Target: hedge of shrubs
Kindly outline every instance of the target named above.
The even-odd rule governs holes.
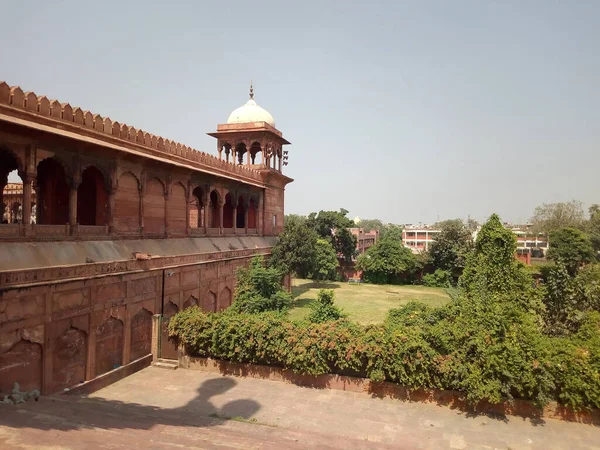
[[[333,373],[368,377],[375,381],[391,381],[407,387],[451,389],[461,391],[472,404],[485,400],[496,403],[516,397],[531,400],[541,406],[553,399],[575,409],[600,406],[600,314],[591,312],[578,333],[568,338],[553,338],[538,332],[538,326],[518,311],[486,311],[477,318],[461,316],[456,305],[435,309],[414,303],[390,312],[385,324],[364,326],[343,319],[321,323],[291,321],[282,313],[239,314],[234,312],[206,313],[197,308],[189,308],[172,318],[169,325],[170,333],[184,344],[191,355],[204,356],[236,362],[272,365],[290,369],[296,373],[314,375]]]

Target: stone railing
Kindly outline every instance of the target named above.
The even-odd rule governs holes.
[[[4,105],[39,116],[43,116],[53,120],[72,125],[82,134],[91,135],[104,141],[109,137],[118,139],[123,144],[134,145],[136,150],[141,150],[150,154],[165,154],[181,158],[191,163],[199,169],[215,169],[241,177],[254,180],[262,183],[262,177],[258,171],[244,165],[239,165],[222,160],[216,156],[201,152],[176,142],[156,136],[139,129],[112,120],[71,105],[67,103],[61,103],[57,100],[51,100],[44,96],[38,96],[33,92],[25,92],[18,86],[10,86],[5,82],[0,82],[0,105]]]
[[[104,236],[108,235],[108,225],[102,226],[81,225],[77,225],[75,233],[78,236]]]
[[[68,224],[62,225],[42,225],[34,224],[32,227],[33,233],[35,236],[43,238],[46,237],[51,238],[65,236],[69,236],[70,232],[70,227]]]

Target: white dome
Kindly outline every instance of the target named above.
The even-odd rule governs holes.
[[[229,124],[259,122],[265,122],[274,127],[275,127],[275,121],[272,115],[268,111],[257,105],[253,98],[249,98],[251,99],[244,105],[234,110],[229,116],[227,123]]]

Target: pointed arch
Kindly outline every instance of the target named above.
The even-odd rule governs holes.
[[[204,228],[205,213],[204,213],[206,204],[204,206],[205,196],[204,189],[200,186],[196,186],[192,192],[192,194],[189,223],[190,227],[195,228]]]
[[[41,390],[42,384],[43,350],[41,345],[22,338],[6,351],[0,354],[0,395],[6,395],[11,392],[15,381],[19,381],[21,391]]]
[[[138,178],[132,172],[125,172],[118,177],[117,188],[114,195],[114,211],[111,211],[112,219],[114,223],[115,229],[118,232],[130,233],[139,231],[140,217],[140,194]]]
[[[250,148],[250,152],[251,164],[259,164],[259,161],[257,161],[256,162],[257,154],[262,152],[261,144],[259,142],[255,141],[256,142],[253,142]]]
[[[221,311],[229,307],[232,303],[232,293],[229,287],[224,287],[221,292],[218,303],[219,303],[219,305],[218,310]]]
[[[257,224],[256,215],[257,205],[254,198],[252,197],[251,197],[248,203],[248,228],[251,229],[255,229],[257,228]]]
[[[186,219],[187,203],[186,196],[187,198],[186,190],[182,183],[176,181],[171,188],[171,193],[168,199],[168,210],[169,232],[172,233],[182,235],[186,233]]]
[[[223,207],[223,228],[232,228],[235,226],[234,219],[234,208],[235,198],[232,193],[227,193],[225,197],[225,201]]]
[[[217,310],[217,295],[212,291],[208,291],[205,297],[204,296],[203,307],[202,309],[206,312],[216,312]]]
[[[108,195],[105,188],[106,185],[103,173],[94,165],[88,167],[82,172],[81,183],[78,188],[77,203],[77,220],[80,225],[106,225],[107,219]]]
[[[95,331],[96,335],[95,362],[95,371],[94,375],[97,376],[110,371],[122,365],[123,359],[124,331],[124,325],[122,321],[111,316],[97,327]]]
[[[238,198],[237,204],[236,217],[236,228],[246,228],[246,215],[247,209],[246,194],[240,194]]]
[[[210,208],[211,224],[210,224],[212,228],[218,228],[221,226],[220,219],[219,205],[220,201],[220,197],[218,191],[215,189],[213,189],[210,194]]]
[[[70,189],[68,184],[64,166],[55,157],[43,159],[37,166],[37,184],[39,192],[37,192],[38,206],[37,211],[39,218],[37,223],[49,225],[59,225],[66,224],[69,220],[69,205]]]
[[[152,234],[163,235],[165,231],[165,185],[158,177],[153,177],[146,182],[143,202],[144,234]]]
[[[130,361],[133,361],[151,353],[152,329],[152,313],[143,307],[135,315],[131,320]]]
[[[52,373],[53,387],[52,391],[59,391],[65,388],[71,387],[85,380],[87,357],[87,332],[74,327],[70,327],[54,341],[54,347],[52,353]]]
[[[189,296],[189,298],[184,302],[183,306],[183,310],[187,309],[191,307],[198,306],[198,299],[197,299],[193,296]]]

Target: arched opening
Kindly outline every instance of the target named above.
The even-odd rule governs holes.
[[[41,390],[42,384],[42,345],[22,339],[5,352],[0,354],[0,395],[4,395],[8,394],[12,391],[14,382],[19,382],[21,391]]]
[[[160,235],[164,234],[165,228],[165,193],[164,184],[157,178],[152,178],[146,182],[146,190],[143,198],[144,214],[144,234],[155,234]]]
[[[84,331],[74,328],[70,328],[56,339],[52,355],[53,391],[59,391],[65,388],[71,387],[85,380],[85,373],[87,357],[87,336]]]
[[[244,143],[238,143],[235,148],[235,153],[237,157],[237,160],[238,164],[243,164],[244,160],[244,155],[245,155],[247,151],[246,146]]]
[[[255,202],[253,198],[250,198],[248,205],[248,228],[251,229],[255,229],[257,228],[256,223],[256,206]]]
[[[194,306],[198,306],[198,300],[193,296],[191,296],[184,302],[183,307],[184,310]]]
[[[22,180],[18,172],[20,168],[17,157],[11,152],[0,148],[0,205],[2,208],[2,214],[0,218],[0,223],[7,224],[19,223],[22,219],[22,210],[21,208],[23,196],[23,187]],[[20,206],[15,207],[16,203]]]
[[[111,316],[110,318],[97,327],[96,331],[95,377],[114,369],[122,365],[124,338],[124,326],[122,321]]]
[[[59,225],[68,223],[69,219],[69,199],[70,189],[66,180],[66,175],[63,167],[55,158],[47,158],[39,163],[37,169],[37,184],[39,189],[37,205],[38,223],[49,225]]]
[[[189,225],[193,228],[203,228],[204,226],[205,205],[203,204],[204,194],[203,189],[199,186],[192,191],[192,199],[190,211]]]
[[[115,229],[117,232],[128,233],[138,232],[140,221],[139,213],[140,209],[139,190],[139,184],[137,178],[132,174],[128,172],[121,175],[118,180],[118,187],[115,193],[114,206],[115,210],[112,213]]]
[[[221,292],[221,294],[219,298],[219,306],[218,310],[221,311],[225,309],[231,305],[232,301],[232,295],[231,290],[227,287],[225,287]]]
[[[164,305],[162,322],[161,337],[161,358],[170,359],[177,359],[178,357],[177,347],[174,341],[169,336],[168,329],[168,325],[171,317],[175,315],[179,311],[179,307],[170,301]]]
[[[203,304],[203,310],[207,312],[216,312],[217,302],[217,298],[215,293],[211,291],[209,291],[206,295]]]
[[[251,145],[250,152],[251,164],[255,164],[259,163],[256,160],[257,154],[261,152],[262,151],[261,146],[259,142],[255,142]]]
[[[225,198],[225,202],[223,208],[223,228],[234,228],[234,208],[233,203],[234,199],[231,193],[228,193]]]
[[[246,208],[244,196],[240,195],[238,202],[236,217],[236,228],[245,228],[246,226]]]
[[[105,181],[101,171],[92,165],[83,171],[81,183],[78,188],[77,201],[77,222],[82,225],[106,225],[107,221],[107,210],[108,196],[105,187]]]
[[[133,361],[151,353],[152,329],[152,313],[144,308],[142,308],[132,319],[131,326],[130,361]]]
[[[186,228],[186,192],[184,186],[178,182],[172,185],[171,193],[168,204],[168,211],[169,233],[178,234],[180,235],[185,234]]]
[[[220,224],[219,203],[219,196],[216,190],[212,190],[210,194],[210,204],[211,228],[218,228],[222,225]]]
[[[224,143],[221,149],[223,153],[224,151],[226,161],[229,162],[230,162],[230,157],[232,152],[232,148],[230,144],[226,143]],[[234,163],[235,163],[235,161],[231,161]]]

